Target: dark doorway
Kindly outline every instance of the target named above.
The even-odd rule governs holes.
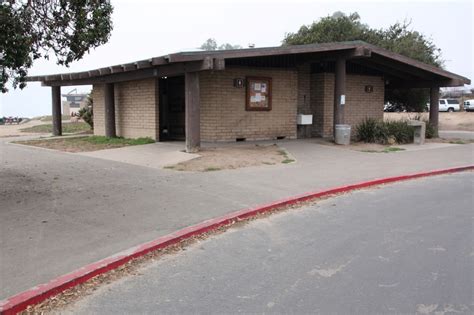
[[[159,80],[159,117],[160,141],[175,140],[185,140],[185,83],[184,76],[177,76],[175,77],[164,77]]]

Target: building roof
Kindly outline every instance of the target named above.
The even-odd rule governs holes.
[[[393,87],[461,86],[472,82],[467,78],[444,70],[361,41],[272,47],[228,50],[180,52],[119,65],[111,66],[87,71],[49,75],[29,76],[27,81],[41,81],[43,85],[52,86],[91,84],[106,82],[116,82],[182,74],[189,71],[216,70],[222,70],[227,66],[240,65],[270,67],[295,66],[304,62],[330,61],[340,57],[347,58],[349,61],[382,74],[390,81]]]

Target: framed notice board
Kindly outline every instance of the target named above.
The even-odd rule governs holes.
[[[246,77],[246,111],[270,111],[272,108],[272,79],[268,77]]]

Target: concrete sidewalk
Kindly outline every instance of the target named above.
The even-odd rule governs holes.
[[[442,138],[449,139],[453,139],[470,140],[474,140],[474,131],[464,131],[452,130],[454,131],[446,130],[440,130],[438,135]]]
[[[135,165],[161,169],[166,166],[184,162],[199,157],[199,154],[192,154],[183,152],[184,142],[167,142],[163,143],[157,143],[135,146],[131,146],[119,148],[102,150],[90,152],[82,152],[76,154],[80,155],[103,159],[117,162],[121,162]]]
[[[213,217],[254,205],[269,202],[308,191],[383,177],[392,176],[414,172],[474,164],[473,145],[455,145],[446,148],[381,154],[358,152],[335,147],[319,145],[310,140],[278,142],[298,160],[296,164],[255,167],[226,171],[199,173],[188,173],[163,170],[77,155],[7,144],[0,139],[0,282],[8,285],[0,286],[0,298],[4,298],[33,286],[130,247]]]

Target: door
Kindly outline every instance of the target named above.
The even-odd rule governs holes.
[[[175,77],[169,77],[161,78],[159,82],[159,114],[160,122],[159,120],[160,132],[160,141],[173,140],[185,140],[185,83],[184,76],[177,76]]]

